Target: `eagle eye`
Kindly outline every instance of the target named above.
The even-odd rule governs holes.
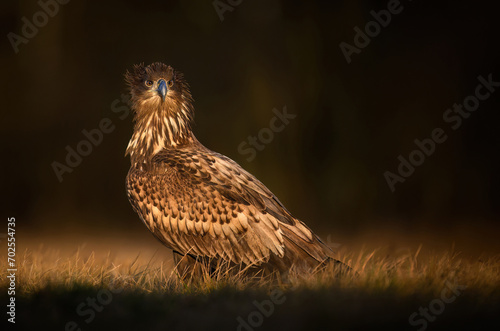
[[[150,87],[153,85],[153,81],[149,80],[146,80],[145,82],[145,86]]]
[[[172,87],[174,83],[173,80],[169,80],[167,83],[169,88],[171,88]]]

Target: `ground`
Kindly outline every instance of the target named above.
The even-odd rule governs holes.
[[[338,251],[338,257],[356,270],[357,276],[336,276],[330,272],[312,275],[296,275],[288,282],[279,284],[266,280],[246,281],[236,276],[217,281],[208,277],[198,282],[181,281],[173,271],[171,252],[146,233],[136,234],[116,234],[96,237],[79,230],[69,235],[40,233],[18,235],[16,287],[16,329],[69,330],[376,330],[457,330],[461,329],[478,330],[495,328],[500,310],[500,258],[495,245],[486,252],[481,250],[480,242],[489,240],[487,233],[475,240],[468,239],[468,230],[462,235],[437,241],[441,234],[376,233],[368,232],[353,239],[348,236],[334,243],[332,236],[325,236]],[[6,256],[1,259],[2,287],[8,287]],[[3,302],[9,301],[6,291],[2,291]]]

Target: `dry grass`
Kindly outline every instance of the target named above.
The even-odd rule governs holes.
[[[239,274],[226,273],[215,279],[205,274],[201,281],[181,280],[175,272],[171,260],[162,260],[160,256],[145,256],[137,255],[133,258],[118,259],[109,252],[86,252],[79,247],[72,255],[64,257],[57,251],[43,248],[37,251],[26,249],[18,260],[18,277],[19,295],[28,296],[49,286],[59,286],[70,289],[76,286],[97,287],[105,287],[111,283],[119,284],[128,290],[138,291],[146,293],[190,293],[197,292],[206,293],[227,286],[242,289],[260,287],[267,288],[277,286],[264,278],[257,283],[253,280],[246,280]],[[500,282],[500,257],[490,257],[485,260],[470,261],[461,259],[458,252],[446,252],[424,258],[419,257],[420,247],[415,251],[393,257],[383,253],[383,249],[371,251],[363,250],[347,253],[341,251],[337,257],[357,271],[357,276],[345,276],[339,277],[333,272],[321,272],[311,275],[292,275],[290,283],[278,285],[285,289],[289,287],[315,289],[327,286],[335,286],[341,288],[362,288],[366,290],[377,291],[393,289],[403,294],[425,291],[431,293],[437,293],[442,290],[445,281],[453,281],[458,284],[479,289],[486,294],[495,290]],[[1,265],[3,285],[7,285],[6,270],[6,260],[2,258]]]
[[[447,304],[445,312],[428,327],[465,326],[461,317],[468,316],[468,320],[479,319],[485,320],[500,307],[500,257],[490,256],[482,259],[463,258],[461,253],[450,250],[438,253],[424,250],[422,246],[396,253],[387,247],[378,249],[342,248],[337,256],[358,272],[357,276],[338,276],[329,271],[310,275],[293,275],[289,282],[280,284],[264,279],[258,281],[245,279],[237,275],[229,275],[216,280],[207,276],[198,281],[183,281],[175,274],[169,252],[156,246],[138,254],[134,247],[120,249],[121,254],[114,254],[113,250],[91,245],[67,248],[40,245],[29,246],[17,254],[17,299],[20,303],[18,319],[29,329],[44,323],[48,326],[63,329],[68,321],[75,321],[83,329],[135,329],[141,327],[148,330],[179,329],[235,329],[238,325],[237,317],[245,318],[257,308],[252,302],[267,300],[274,289],[279,288],[286,296],[285,308],[276,307],[275,312],[259,326],[259,330],[281,327],[292,330],[336,325],[341,329],[419,329],[408,324],[408,317],[420,307],[427,307],[450,283],[455,287],[467,287],[454,303]],[[76,308],[89,298],[96,297],[100,291],[117,287],[124,290],[115,294],[112,301],[88,323]],[[1,258],[1,287],[7,286],[6,270],[6,258]]]

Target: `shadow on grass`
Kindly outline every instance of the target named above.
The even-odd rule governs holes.
[[[126,289],[113,294],[108,288],[81,285],[71,288],[52,285],[29,295],[17,297],[17,329],[30,330],[241,330],[443,330],[486,330],[497,325],[500,308],[500,294],[498,290],[485,297],[483,290],[469,287],[452,302],[444,304],[441,314],[432,314],[441,306],[434,301],[440,297],[429,293],[415,293],[403,295],[397,289],[367,290],[353,288],[323,287],[316,289],[283,289],[279,303],[272,303],[272,290],[264,288],[237,289],[231,286],[223,287],[204,294],[156,292],[150,293]],[[427,308],[430,319],[423,325],[424,314],[413,320],[419,324],[410,325],[409,320],[410,315],[418,312],[420,307]]]

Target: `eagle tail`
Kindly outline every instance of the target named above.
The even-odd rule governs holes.
[[[273,256],[269,262],[281,271],[287,271],[291,269],[314,271],[324,270],[326,268],[333,268],[335,274],[345,274],[351,272],[352,268],[338,260],[334,256],[334,251],[329,247],[318,237],[311,231],[312,236],[312,240],[304,240],[302,235],[295,234],[293,227],[282,227],[285,249],[285,254],[283,258]]]

